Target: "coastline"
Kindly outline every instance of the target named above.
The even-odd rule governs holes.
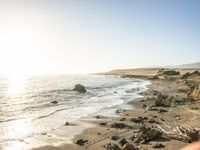
[[[161,80],[157,81],[152,81],[152,82],[148,87],[149,89],[141,94],[143,97],[135,99],[129,102],[129,105],[131,105],[134,107],[132,109],[124,110],[119,110],[117,114],[118,114],[118,117],[110,118],[105,118],[103,117],[99,119],[95,119],[89,120],[87,121],[90,122],[95,126],[85,129],[80,134],[76,134],[73,139],[73,143],[64,144],[57,146],[47,145],[49,146],[44,146],[33,149],[34,150],[44,150],[48,149],[59,150],[69,149],[71,150],[88,149],[92,150],[93,149],[103,150],[107,149],[104,146],[109,143],[111,143],[119,145],[119,141],[117,140],[112,140],[113,135],[114,136],[125,137],[126,139],[131,138],[132,134],[139,128],[140,124],[132,124],[130,121],[131,118],[138,117],[147,117],[151,116],[158,115],[157,112],[148,112],[144,113],[144,109],[141,106],[144,104],[152,103],[148,100],[143,101],[148,97],[146,93],[151,93],[152,90],[160,89],[160,86],[163,86],[165,83],[164,87],[168,85],[168,82],[164,83]],[[154,143],[161,142],[165,143],[165,149],[173,150],[174,149],[179,149],[187,144],[187,143],[174,140],[169,141],[168,139],[162,139],[157,141],[155,141],[149,145],[148,144],[144,144],[140,145],[140,149],[155,149],[151,147],[156,144]],[[127,124],[131,124],[134,125],[134,131],[131,130],[133,129],[119,129],[113,128],[109,125],[111,125],[116,122],[119,122]],[[170,108],[169,113],[168,115],[165,114],[167,118],[174,116],[175,116],[177,111],[181,111],[181,109],[179,108]],[[76,144],[75,142],[80,139],[88,140],[89,141],[82,146]],[[100,123],[106,123],[106,125],[100,125]],[[163,118],[163,114],[159,114],[162,116]],[[124,121],[123,118],[127,118]]]
[[[165,129],[165,124],[163,124],[162,120],[166,121],[172,125],[176,124],[176,127],[181,127],[191,132],[195,131],[200,129],[200,107],[199,103],[195,99],[191,99],[188,96],[188,92],[191,93],[191,87],[190,82],[199,84],[199,76],[192,76],[184,80],[179,80],[181,76],[174,78],[169,77],[165,79],[155,79],[150,76],[144,77],[151,80],[151,85],[148,86],[149,90],[140,94],[144,97],[134,99],[128,103],[134,107],[129,110],[119,110],[118,113],[120,116],[109,121],[100,120],[96,121],[96,127],[84,130],[81,134],[75,136],[74,143],[67,145],[71,149],[87,149],[94,150],[92,149],[105,150],[105,149],[109,150],[113,148],[118,149],[126,150],[127,146],[130,144],[135,147],[135,149],[149,150],[159,148],[159,149],[176,150],[180,149],[191,142],[198,140],[198,137],[190,140],[184,138],[180,136],[176,133],[172,136],[162,132],[157,128],[158,126]],[[136,143],[136,138],[140,132],[140,128],[145,125],[146,126],[150,126],[161,132],[159,132],[161,135],[161,137],[153,139],[143,143]],[[183,101],[183,104],[176,104],[176,106],[159,106],[154,109],[146,111],[143,107],[145,105],[151,105],[157,92],[162,95],[166,95],[168,100],[172,100],[172,105],[174,101]],[[86,141],[82,146],[75,144],[79,139],[86,140]],[[117,123],[121,123],[126,125],[118,128],[112,126]],[[123,145],[122,141],[125,140],[128,144]],[[138,121],[140,117],[143,118],[142,121]],[[174,129],[170,127],[169,131]],[[196,105],[195,109],[191,108]],[[189,70],[192,72],[195,70]],[[137,120],[134,122],[131,120]],[[131,125],[131,129],[129,128]]]
[[[37,144],[32,150],[64,150],[68,149],[72,150],[87,149],[91,150],[95,149],[102,150],[109,149],[109,144],[117,146],[121,149],[125,146],[120,143],[124,138],[128,143],[132,144],[138,149],[155,149],[155,146],[161,145],[160,149],[165,149],[172,150],[179,149],[188,144],[188,142],[171,138],[162,133],[161,138],[149,141],[146,143],[134,143],[135,136],[139,134],[140,127],[143,125],[150,125],[154,126],[158,125],[163,127],[158,120],[163,119],[172,122],[176,121],[176,123],[184,127],[188,127],[199,128],[200,121],[200,109],[191,110],[190,107],[193,102],[189,102],[183,105],[178,106],[174,107],[157,107],[156,110],[150,110],[146,111],[143,107],[145,105],[149,106],[153,102],[151,97],[155,94],[154,92],[156,91],[169,97],[175,96],[181,98],[186,98],[186,93],[178,91],[181,89],[183,91],[189,87],[183,82],[180,83],[175,80],[167,80],[153,79],[148,87],[149,88],[147,91],[140,93],[143,97],[132,100],[128,104],[132,106],[132,109],[121,109],[116,111],[118,117],[112,117],[100,116],[97,118],[94,117],[86,118],[80,122],[75,123],[70,126],[66,126],[61,129],[53,131],[55,133],[44,133],[39,139],[38,137],[29,140],[19,141],[20,142],[28,142],[34,144],[34,139]],[[116,123],[121,123],[125,125],[124,127],[112,127]],[[70,136],[68,131],[72,131],[75,126],[75,131],[77,131],[75,135]],[[134,122],[130,120],[134,119],[143,118],[142,122]],[[77,140],[82,140],[82,143],[77,144]],[[39,146],[37,142],[41,142],[42,141],[44,143]],[[83,128],[77,124],[82,124],[84,128]],[[145,78],[149,80],[149,76]],[[62,136],[58,136],[60,132]],[[151,123],[150,120],[154,120]]]
[[[74,140],[75,136],[81,134],[84,130],[92,128],[97,126],[97,121],[99,121],[100,120],[95,117],[100,114],[103,119],[107,121],[109,121],[113,118],[119,117],[119,114],[115,113],[116,109],[117,111],[118,106],[117,107],[109,108],[99,111],[96,113],[87,117],[85,117],[76,121],[72,122],[68,125],[53,129],[53,130],[30,136],[23,139],[15,140],[11,140],[3,142],[1,142],[0,147],[0,149],[59,149],[63,147],[64,149],[73,143],[73,138]],[[127,103],[126,100],[123,102],[125,103],[118,105],[126,107]],[[145,89],[141,89],[142,92]],[[139,96],[139,95],[135,93],[135,94]],[[138,92],[140,91],[135,91]]]
[[[151,83],[149,83],[146,87],[148,88],[146,89],[141,92],[139,92],[138,97],[140,98],[136,98],[132,100],[131,99],[128,103],[124,104],[129,106],[129,108],[127,109],[119,109],[113,108],[112,112],[110,113],[114,114],[110,116],[104,115],[98,114],[100,113],[95,113],[93,116],[87,117],[75,122],[72,124],[68,126],[63,127],[55,130],[54,134],[53,134],[50,132],[49,131],[48,135],[57,135],[58,132],[62,132],[62,136],[65,137],[65,140],[66,141],[54,143],[48,142],[52,144],[47,145],[47,143],[43,143],[42,147],[37,145],[39,144],[35,144],[34,148],[30,149],[33,150],[64,150],[68,149],[73,150],[84,149],[78,146],[80,145],[75,144],[75,141],[82,137],[85,138],[86,134],[90,137],[90,134],[87,133],[95,132],[102,132],[102,126],[98,124],[102,123],[100,122],[104,122],[111,123],[117,121],[122,116],[126,114],[121,114],[124,112],[129,110],[131,111],[135,109],[135,107],[139,107],[136,105],[140,103],[136,102],[145,96],[140,94],[140,93],[148,91],[151,85]],[[38,141],[44,140],[44,139],[43,135],[39,135],[41,139]],[[34,137],[30,137],[28,141],[34,141]],[[70,131],[70,132],[72,136],[67,136],[69,132],[67,131]],[[98,116],[101,118],[96,118],[96,116]],[[72,129],[73,130],[72,133],[70,130]],[[58,139],[60,140],[62,141],[62,139]],[[96,136],[93,137],[96,138]]]
[[[72,126],[70,125],[66,127],[65,128],[63,131],[69,130],[69,128],[73,128],[73,124],[75,124],[79,132],[75,131],[71,137],[67,139],[68,142],[65,141],[62,143],[54,145],[53,144],[49,145],[40,146],[32,149],[33,150],[45,150],[49,149],[58,150],[64,150],[68,149],[73,150],[77,150],[81,148],[74,142],[80,137],[78,136],[85,136],[85,132],[90,131],[88,132],[95,130],[95,133],[99,128],[101,131],[101,126],[98,124],[102,122],[113,122],[113,120],[118,120],[118,118],[122,115],[117,111],[119,110],[123,111],[125,109],[110,108],[109,111],[111,112],[103,114],[99,111],[91,116],[83,118],[77,122],[73,123]],[[136,98],[133,100],[131,100],[127,103],[121,104],[121,106],[124,105],[128,105],[128,106],[127,110],[131,110],[135,108],[132,106],[134,105],[128,104],[135,100],[141,98]],[[148,88],[146,89],[144,89],[139,92],[140,93],[148,90]],[[137,94],[137,97],[144,97],[140,94]],[[146,87],[150,85],[152,83],[147,83],[147,85]],[[101,117],[99,118],[95,117],[97,116]],[[85,124],[87,126],[82,126]],[[108,115],[109,113],[109,117]],[[75,128],[74,130],[76,130]],[[66,133],[65,135],[67,135]],[[95,136],[94,138],[96,138]]]

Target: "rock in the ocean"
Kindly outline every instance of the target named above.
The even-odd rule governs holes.
[[[96,119],[100,119],[102,118],[98,115],[97,114]]]
[[[67,122],[66,121],[65,126],[69,126],[70,124],[71,123]]]
[[[76,141],[76,144],[82,146],[87,142],[89,141],[87,140],[80,139]]]
[[[55,104],[59,103],[57,102],[59,101],[53,101],[50,103]]]
[[[120,110],[116,110],[116,113],[120,113]]]
[[[80,84],[76,84],[74,88],[74,90],[81,93],[85,93],[86,91],[86,90],[85,86],[84,86]]]

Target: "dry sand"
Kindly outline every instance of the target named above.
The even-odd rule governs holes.
[[[71,145],[74,149],[87,149],[92,150],[96,149],[101,150],[105,150],[104,146],[108,143],[114,143],[120,146],[119,141],[124,138],[131,143],[135,145],[131,139],[134,134],[134,131],[138,132],[137,131],[140,125],[141,124],[136,124],[130,121],[131,118],[136,117],[146,117],[150,118],[152,116],[156,116],[170,122],[175,121],[182,126],[188,127],[189,126],[196,127],[200,127],[200,110],[191,110],[188,105],[184,105],[172,108],[167,108],[168,112],[158,113],[158,111],[150,111],[144,112],[144,109],[140,107],[144,104],[152,103],[149,100],[143,101],[146,97],[151,95],[150,91],[155,90],[159,91],[165,94],[172,95],[177,95],[177,88],[185,88],[185,85],[178,85],[174,82],[165,81],[161,81],[153,81],[148,92],[146,92],[144,97],[139,99],[133,100],[130,104],[134,106],[134,109],[130,110],[124,110],[120,111],[121,117],[108,122],[107,126],[101,126],[97,124],[98,126],[94,128],[85,130],[82,134],[76,136],[75,141],[78,139],[86,139],[90,141],[83,146],[78,147],[75,144]],[[138,147],[143,150],[156,149],[151,147],[156,143],[161,143],[166,146],[160,149],[171,150],[176,150],[188,144],[188,143],[163,137],[159,139],[151,141],[147,144],[142,144]],[[130,125],[134,127],[134,129],[119,129],[111,128],[110,125],[115,122],[122,122],[126,124]],[[117,135],[121,138],[115,141],[110,138],[114,135]],[[180,115],[180,120],[176,120],[176,115]],[[120,121],[121,118],[125,118],[125,121]],[[97,122],[106,122],[102,120]]]
[[[133,109],[125,110],[118,110],[117,113],[119,117],[110,119],[106,119],[102,116],[99,118],[94,118],[89,121],[87,121],[86,125],[88,129],[86,129],[82,132],[80,132],[84,129],[78,131],[76,136],[69,139],[69,135],[67,131],[75,129],[70,126],[61,129],[58,133],[57,129],[54,134],[53,132],[44,134],[29,140],[26,139],[20,142],[27,142],[27,145],[32,144],[39,141],[45,142],[33,150],[82,150],[86,149],[91,150],[106,150],[105,146],[109,143],[116,144],[120,149],[123,147],[120,143],[120,140],[124,138],[127,141],[132,144],[137,148],[143,150],[151,150],[156,143],[160,143],[164,145],[164,147],[159,149],[172,150],[178,150],[189,143],[181,140],[175,140],[169,137],[164,134],[158,139],[151,140],[144,144],[140,144],[134,143],[135,136],[137,136],[140,128],[142,124],[153,126],[159,125],[159,126],[163,127],[163,124],[159,124],[157,120],[161,120],[163,119],[171,123],[175,123],[183,127],[190,128],[200,128],[200,109],[196,109],[194,110],[189,107],[192,105],[196,105],[196,102],[189,102],[183,105],[177,105],[177,107],[160,107],[167,112],[164,112],[156,110],[152,111],[152,110],[145,111],[142,107],[144,104],[148,105],[152,104],[152,99],[148,99],[153,96],[153,91],[157,91],[169,97],[173,96],[178,98],[187,99],[187,94],[183,91],[188,91],[188,86],[183,82],[179,82],[167,80],[156,80],[152,80],[148,91],[141,94],[145,97],[132,100],[129,104],[133,106]],[[144,75],[153,76],[158,69],[141,69],[136,71],[130,70],[125,73],[125,74]],[[123,123],[132,128],[120,128],[120,129],[111,127],[113,123]],[[147,117],[147,121],[144,121],[144,123],[137,123],[130,121],[132,117],[133,119],[139,117]],[[78,139],[87,140],[82,146],[75,143]],[[116,71],[114,75],[124,75],[124,72],[125,71]],[[118,136],[119,139],[112,140],[112,136]],[[157,122],[150,123],[148,122],[152,118]],[[105,123],[105,125],[100,125],[100,123]],[[95,126],[88,128],[91,125],[95,125]],[[71,144],[70,144],[69,140],[72,140]],[[108,74],[113,74],[113,72]],[[187,70],[181,69],[185,71]],[[60,135],[58,134],[60,131]],[[79,128],[79,126],[76,127]],[[62,139],[59,138],[62,137]]]

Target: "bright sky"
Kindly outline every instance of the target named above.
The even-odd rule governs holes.
[[[179,64],[196,62],[200,61],[200,0],[102,0],[15,0],[0,0],[0,73],[7,73],[87,73],[103,71],[119,68],[129,68],[149,66],[175,65]]]

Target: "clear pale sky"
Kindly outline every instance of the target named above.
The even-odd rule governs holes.
[[[0,72],[7,73],[80,73],[87,73],[111,70],[118,68],[130,68],[150,66],[175,65],[179,64],[196,62],[200,61],[200,0],[65,0],[20,0],[16,1],[0,0]]]

